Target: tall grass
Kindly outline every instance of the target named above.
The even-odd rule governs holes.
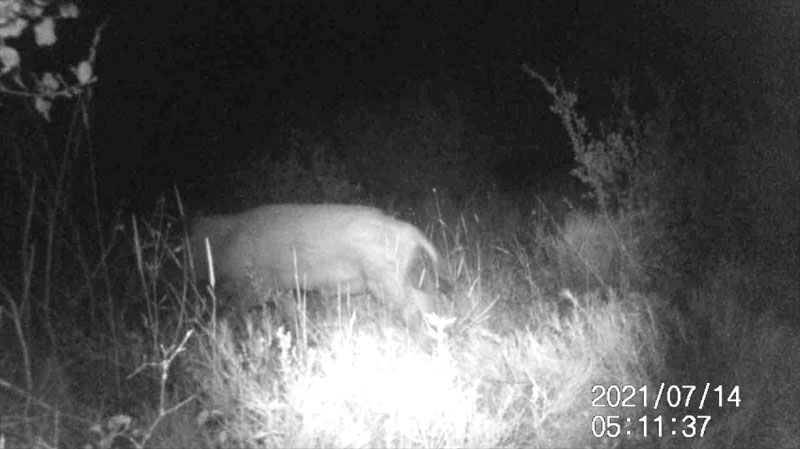
[[[341,297],[326,301],[310,293],[297,296],[302,323],[292,335],[269,303],[293,292],[261,291],[261,307],[231,308],[235,295],[193,284],[180,210],[171,215],[162,209],[148,219],[134,219],[124,231],[132,245],[129,257],[110,260],[116,289],[115,314],[97,322],[115,321],[116,339],[60,330],[63,357],[43,355],[25,330],[21,315],[10,306],[4,314],[22,356],[4,353],[0,378],[4,416],[2,433],[9,448],[42,440],[48,446],[137,447],[596,447],[754,447],[793,447],[798,416],[792,405],[799,395],[792,374],[797,366],[798,334],[768,315],[754,316],[738,296],[759,294],[759,278],[740,265],[720,265],[681,307],[661,292],[646,231],[647,220],[615,220],[574,211],[559,218],[529,214],[521,206],[509,220],[500,208],[460,208],[438,197],[418,215],[442,252],[453,289],[450,299],[420,332],[388,318],[369,297]],[[627,407],[617,406],[614,394],[627,386],[656,392],[661,385],[706,385],[732,391],[738,385],[742,402],[726,401],[721,407],[699,410],[696,402],[655,409],[642,405],[640,393]],[[703,438],[643,435],[639,419],[681,419],[688,414],[711,416]],[[616,421],[629,436],[611,437],[607,432]],[[30,426],[12,416],[29,416]],[[117,396],[115,382],[125,394]]]

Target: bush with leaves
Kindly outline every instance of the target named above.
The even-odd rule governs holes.
[[[612,91],[615,102],[614,114],[609,121],[599,124],[594,131],[585,118],[577,112],[578,94],[566,88],[561,80],[551,81],[526,65],[524,69],[527,74],[539,81],[552,96],[554,101],[551,110],[560,117],[569,137],[578,165],[571,173],[592,189],[591,195],[604,212],[628,212],[657,210],[661,208],[666,199],[673,160],[668,151],[668,142],[674,117],[675,92],[656,85],[657,107],[648,114],[638,114],[631,106],[631,92],[630,83],[618,82],[613,85]]]
[[[50,120],[50,111],[55,98],[73,98],[81,96],[87,87],[96,81],[93,70],[100,34],[105,24],[101,25],[96,31],[93,43],[86,58],[69,67],[65,73],[50,71],[35,73],[30,67],[26,68],[23,63],[23,55],[41,48],[54,46],[58,40],[57,25],[60,21],[74,19],[79,16],[79,8],[72,2],[48,2],[24,0],[0,0],[0,93],[4,96],[31,98],[36,109],[45,119]],[[32,30],[33,46],[28,43],[26,30]]]

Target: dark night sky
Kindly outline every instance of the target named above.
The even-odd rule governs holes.
[[[448,87],[471,100],[468,121],[497,142],[539,145],[541,152],[509,155],[513,167],[536,174],[554,170],[566,171],[571,158],[565,133],[548,109],[551,100],[541,87],[523,75],[519,67],[524,62],[551,76],[558,69],[567,81],[579,79],[581,99],[588,113],[608,102],[609,80],[619,76],[642,77],[649,68],[687,92],[710,80],[718,89],[714,94],[722,106],[735,91],[747,101],[747,93],[759,89],[759,82],[775,66],[772,61],[796,55],[798,7],[789,1],[740,2],[592,1],[413,2],[307,1],[156,1],[103,3],[97,11],[110,14],[111,22],[102,42],[98,66],[97,117],[98,142],[111,168],[103,170],[109,181],[132,180],[109,189],[114,192],[135,191],[152,195],[177,183],[201,178],[220,163],[258,145],[274,132],[287,105],[312,102],[325,109],[346,100],[371,99],[383,90],[402,89],[410,80],[445,79]]]

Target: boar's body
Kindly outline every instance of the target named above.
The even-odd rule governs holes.
[[[192,222],[191,233],[195,271],[199,280],[208,280],[208,265],[205,250],[205,238],[210,244],[215,275],[220,282],[241,286],[256,284],[263,287],[287,290],[297,288],[316,291],[327,297],[337,294],[370,294],[390,309],[401,314],[408,320],[412,314],[431,311],[435,293],[434,277],[438,271],[439,256],[435,248],[419,229],[408,223],[392,218],[374,208],[348,205],[285,205],[266,205],[238,214],[201,217]],[[422,277],[425,282],[419,287],[419,270],[425,255],[433,269]],[[293,304],[279,304],[285,316],[293,317]]]

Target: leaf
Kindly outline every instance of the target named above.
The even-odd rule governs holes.
[[[46,17],[34,27],[34,30],[37,46],[51,46],[56,42],[55,25],[55,21],[50,17]]]
[[[30,19],[35,19],[40,17],[44,12],[43,6],[32,3],[26,2],[22,4],[21,13],[26,16]]]
[[[41,92],[50,94],[56,92],[59,88],[60,84],[58,79],[50,72],[46,72],[42,77],[40,81]]]
[[[92,80],[93,70],[91,64],[87,61],[82,61],[72,70],[77,78],[80,85],[86,85],[93,81]]]
[[[22,18],[17,17],[11,24],[6,24],[0,27],[0,38],[18,37],[21,33],[28,25],[28,21]]]
[[[74,19],[79,17],[79,10],[76,4],[72,3],[65,3],[60,5],[59,9],[60,17],[67,19]]]
[[[50,121],[50,113],[52,102],[48,99],[42,96],[37,96],[35,100],[35,106],[36,110],[40,113],[45,120]]]
[[[2,68],[0,68],[0,74],[5,74],[16,68],[20,65],[20,56],[16,49],[12,47],[3,45],[0,48],[0,64],[2,64]]]
[[[108,419],[107,424],[109,431],[114,432],[122,432],[128,429],[132,423],[132,419],[129,415],[119,414]]]

